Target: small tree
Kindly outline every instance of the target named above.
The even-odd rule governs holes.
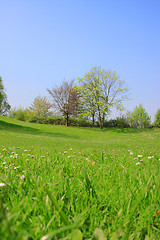
[[[79,97],[78,93],[74,88],[74,80],[72,80],[68,82],[64,80],[60,86],[56,86],[51,89],[47,89],[48,93],[50,94],[53,99],[53,105],[52,103],[53,108],[56,108],[66,119],[66,126],[70,125],[69,124],[69,117],[72,116],[77,116],[78,114],[78,101]]]
[[[156,127],[160,127],[160,109],[158,109],[156,115],[155,116],[155,120],[154,124]]]
[[[105,117],[108,113],[111,107],[115,107],[120,110],[122,110],[123,109],[122,102],[125,98],[126,100],[127,98],[126,92],[127,93],[129,89],[127,87],[125,82],[120,80],[119,76],[117,75],[115,71],[101,69],[101,67],[95,67],[90,71],[84,75],[84,77],[79,79],[79,84],[77,88],[80,94],[80,102],[82,106],[83,110],[82,114],[92,116],[93,124],[94,124],[95,115],[98,118],[101,130],[103,127]]]
[[[28,110],[28,114],[30,111],[30,114],[34,117],[47,117],[52,113],[49,111],[51,107],[51,105],[47,99],[48,98],[39,96],[37,97],[36,97],[31,105],[31,106]]]
[[[127,112],[127,119],[130,126],[136,128],[148,128],[151,124],[151,119],[146,111],[143,107],[141,103],[140,105],[133,110],[133,112]]]
[[[1,76],[0,78],[0,115],[6,115],[10,109],[11,107],[8,102],[7,100],[7,96],[4,91],[4,87],[3,82]]]
[[[10,118],[14,118],[21,121],[26,121],[26,110],[20,107],[21,108],[16,109],[18,108],[11,108],[11,110],[9,112],[9,116]]]

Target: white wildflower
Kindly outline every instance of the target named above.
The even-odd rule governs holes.
[[[20,179],[25,179],[25,177],[26,176],[22,175],[21,174]]]
[[[0,183],[0,187],[3,187],[7,185],[4,183]]]

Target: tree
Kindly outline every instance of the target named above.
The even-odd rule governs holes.
[[[92,121],[94,125],[94,122],[95,116],[97,117],[101,128],[102,130],[105,118],[105,117],[108,113],[111,107],[115,107],[120,110],[123,110],[122,101],[127,98],[127,93],[129,90],[127,87],[125,82],[120,80],[119,76],[117,75],[115,71],[109,70],[101,69],[101,67],[94,67],[93,69],[86,74],[85,74],[83,78],[79,78],[78,80],[78,84],[77,89],[79,91],[80,95],[80,103],[83,109],[83,115],[87,115],[92,116]]]
[[[78,100],[79,98],[78,93],[74,88],[74,80],[72,80],[68,82],[64,80],[60,86],[56,86],[51,89],[47,89],[48,93],[50,94],[53,99],[53,104],[52,106],[58,110],[66,119],[66,126],[70,125],[69,124],[69,117],[72,116],[77,116],[78,114]]]
[[[155,121],[154,124],[156,127],[160,127],[160,109],[158,109],[155,117]]]
[[[130,126],[136,128],[148,128],[151,124],[151,119],[146,111],[143,107],[141,103],[140,105],[133,110],[133,112],[128,111],[127,114],[127,119]]]
[[[4,91],[4,87],[3,82],[1,76],[0,79],[0,115],[6,115],[8,111],[9,111],[11,107],[8,102],[7,100],[7,96]]]
[[[51,107],[51,105],[47,99],[48,98],[44,97],[39,96],[37,97],[36,97],[31,105],[31,106],[28,111],[32,114],[33,117],[46,117],[50,115],[50,111],[49,111]]]

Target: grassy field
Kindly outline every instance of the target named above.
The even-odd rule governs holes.
[[[0,117],[0,239],[4,240],[13,239],[33,240],[38,239],[71,239],[75,240],[86,239],[93,239],[98,240],[109,239],[113,240],[120,239],[160,239],[160,129],[149,129],[145,130],[133,129],[106,129],[82,128],[34,124],[21,122],[4,117]]]

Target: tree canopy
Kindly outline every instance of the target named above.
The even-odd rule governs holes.
[[[46,117],[50,115],[50,111],[51,105],[47,99],[46,97],[37,96],[34,100],[29,109],[29,110],[35,118],[36,117]]]
[[[60,86],[56,86],[51,89],[47,89],[48,92],[52,98],[52,103],[53,108],[56,108],[66,119],[66,125],[67,127],[69,123],[68,121],[70,116],[77,116],[78,112],[78,99],[79,97],[77,92],[74,88],[74,80],[70,80],[72,81],[63,81],[61,85]]]
[[[151,119],[146,111],[143,107],[141,103],[138,107],[135,107],[135,108],[132,112],[128,111],[127,114],[128,124],[129,122],[130,127],[139,128],[146,128],[150,126],[151,124]]]
[[[160,109],[158,109],[156,114],[155,117],[155,122],[154,123],[156,127],[160,127]]]
[[[78,89],[80,96],[80,103],[83,110],[82,113],[84,115],[92,116],[93,123],[94,125],[94,120],[96,116],[98,120],[100,125],[101,130],[103,127],[105,117],[108,113],[111,107],[115,107],[120,110],[124,109],[123,108],[122,101],[126,99],[127,99],[127,94],[129,90],[125,82],[121,80],[120,79],[119,75],[117,75],[115,71],[102,69],[101,67],[94,67],[87,73],[81,78],[78,79],[77,91]]]
[[[4,90],[4,87],[3,82],[1,76],[0,78],[0,115],[6,115],[10,109],[11,107],[8,102],[7,100],[7,96]]]

